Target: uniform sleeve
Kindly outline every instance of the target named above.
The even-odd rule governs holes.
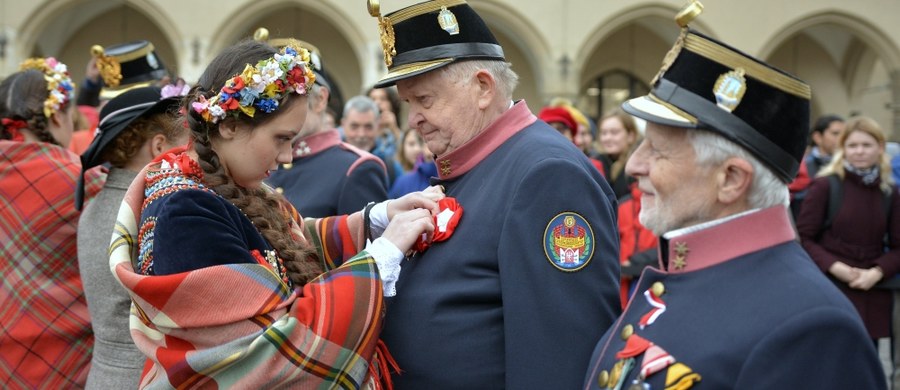
[[[344,181],[343,187],[339,194],[340,198],[337,203],[337,214],[349,214],[361,210],[370,202],[380,202],[387,199],[387,180],[385,171],[377,161],[373,160],[366,160],[351,168]]]
[[[735,389],[886,389],[885,376],[873,344],[855,313],[831,308],[819,308],[796,314],[793,319],[776,326],[747,357],[744,365],[735,383]]]
[[[802,204],[796,223],[802,246],[821,270],[827,274],[829,267],[840,259],[831,253],[818,243],[825,221],[828,207],[829,189],[829,183],[827,178],[817,178],[810,186],[807,194]]]
[[[531,169],[516,190],[509,196],[508,211],[498,245],[505,334],[506,386],[512,389],[573,389],[581,386],[594,346],[619,313],[619,254],[614,195],[602,177],[588,165],[561,158],[544,160]],[[556,268],[548,258],[543,243],[548,224],[561,212],[575,212],[586,220],[593,232],[593,255],[584,267],[576,271],[564,271]]]
[[[157,218],[152,240],[154,274],[167,275],[223,264],[246,263],[256,263],[249,250],[245,235],[241,228],[242,224],[240,212],[236,207],[227,207],[226,202],[213,194],[197,190],[181,190],[158,200],[163,201],[156,214]]]

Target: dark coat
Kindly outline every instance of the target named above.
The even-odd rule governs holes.
[[[891,217],[885,216],[883,194],[879,188],[879,181],[865,186],[858,175],[847,172],[843,181],[842,203],[829,229],[824,230],[829,198],[829,183],[826,177],[816,178],[810,186],[797,221],[797,228],[804,248],[822,271],[828,275],[828,270],[834,262],[841,261],[851,266],[865,269],[880,266],[884,274],[884,280],[893,277],[900,269],[900,196],[895,189],[892,193]],[[850,288],[847,284],[832,278],[857,308],[872,338],[889,337],[890,331],[892,296],[890,290],[874,289],[864,291]],[[890,250],[885,252],[883,242],[884,233],[890,231]]]
[[[436,160],[447,195],[456,198],[465,211],[452,237],[403,262],[396,296],[388,301],[383,339],[404,373],[394,376],[395,389],[571,389],[579,387],[593,345],[619,314],[618,285],[618,248],[614,195],[597,170],[573,144],[543,122],[537,121],[521,102],[504,114],[532,118],[530,127],[518,127],[494,125],[462,147]],[[577,267],[564,269],[544,251],[547,236],[564,223],[556,218],[570,216],[576,227],[590,226],[592,255],[579,259]],[[503,142],[489,153],[484,146]],[[498,139],[497,133],[510,135],[508,139]]]
[[[634,368],[624,373],[624,388],[629,388],[650,356],[663,357],[662,350],[673,359],[645,376],[651,389],[665,389],[667,379],[679,377],[685,382],[698,379],[691,389],[886,389],[885,378],[873,345],[852,305],[819,271],[796,241],[785,208],[776,206],[696,231],[685,233],[659,243],[669,266],[664,270],[645,268],[634,296],[622,316],[597,345],[584,382],[584,389],[606,389],[616,362],[634,358]],[[655,349],[635,349],[621,357],[615,356],[628,345],[638,346],[641,339],[651,342]],[[664,309],[655,311],[646,295],[657,290]],[[679,247],[683,257],[678,260]]]
[[[387,199],[387,176],[384,165],[378,157],[340,141],[340,137],[336,129],[312,135],[298,142],[292,163],[282,165],[266,182],[279,190],[297,209],[304,218],[318,218],[349,214],[363,209],[368,202],[379,202]]]

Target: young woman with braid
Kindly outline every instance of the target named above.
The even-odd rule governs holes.
[[[74,207],[73,196],[81,168],[78,156],[66,149],[73,131],[74,104],[72,100],[74,87],[65,65],[52,58],[29,59],[22,66],[22,70],[7,77],[0,85],[0,260],[0,274],[4,276],[0,291],[0,388],[79,388],[84,386],[90,365],[93,336],[76,255],[76,229],[80,213]],[[102,178],[93,172],[86,176],[86,191],[89,198],[98,191]]]
[[[289,46],[278,51],[262,43],[248,41],[232,46],[215,58],[186,97],[183,106],[193,142],[186,148],[172,150],[149,164],[132,184],[121,207],[110,250],[113,272],[133,298],[131,329],[136,346],[150,359],[140,387],[331,388],[355,388],[388,384],[389,357],[379,340],[385,295],[392,295],[403,255],[422,234],[431,235],[440,192],[418,193],[365,208],[356,214],[304,221],[283,197],[262,182],[279,164],[291,162],[292,143],[307,115],[306,88],[314,82],[305,49]]]

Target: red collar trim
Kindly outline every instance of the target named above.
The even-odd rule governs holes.
[[[794,240],[796,235],[784,206],[775,206],[738,217],[694,231],[666,239],[667,243],[659,248],[668,248],[663,255],[668,259],[667,272],[672,273],[684,273],[704,269],[759,250]]]
[[[335,129],[313,134],[299,140],[293,151],[293,158],[309,157],[341,143],[340,133]]]
[[[461,176],[473,168],[506,141],[521,130],[535,122],[537,118],[530,110],[525,101],[521,100],[515,104],[487,127],[479,134],[455,150],[434,160],[437,166],[440,179],[447,180]]]

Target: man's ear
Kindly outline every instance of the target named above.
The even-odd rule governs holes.
[[[328,104],[330,94],[329,90],[323,87],[319,87],[319,99],[311,109],[312,112],[320,114],[324,112]]]
[[[755,173],[753,166],[746,160],[741,158],[733,157],[728,159],[720,165],[717,175],[718,199],[722,204],[733,204],[747,198],[753,179]]]
[[[814,144],[818,146],[821,143],[822,139],[822,134],[818,132],[814,132],[811,134],[811,138]]]
[[[477,88],[477,100],[478,108],[483,110],[488,108],[492,103],[497,92],[496,89],[496,81],[492,75],[486,69],[482,69],[477,71],[474,76]]]

